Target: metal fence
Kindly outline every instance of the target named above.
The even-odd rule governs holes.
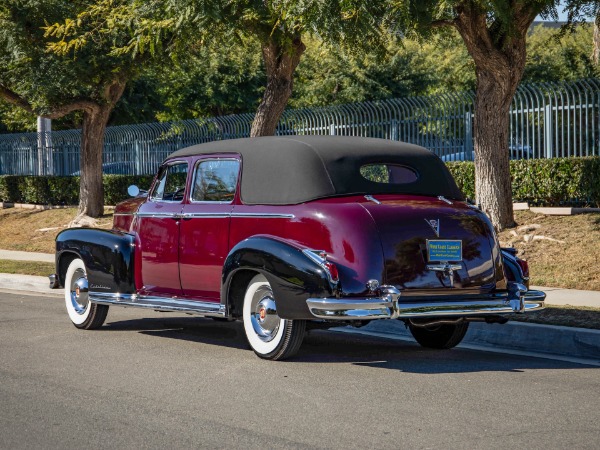
[[[368,102],[335,106],[285,111],[277,127],[277,135],[319,134],[374,137],[409,142],[424,146],[439,155],[444,161],[473,159],[473,92],[466,92]],[[588,79],[569,83],[546,83],[520,86],[513,100],[510,113],[510,139],[509,146],[511,158],[545,158],[600,155],[600,80]],[[198,120],[110,127],[106,129],[102,169],[107,173],[152,174],[168,154],[180,148],[209,141],[245,137],[249,135],[254,114],[242,114]],[[80,129],[45,133],[0,134],[0,174],[61,175],[79,174]]]

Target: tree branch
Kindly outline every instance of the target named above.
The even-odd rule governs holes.
[[[95,112],[99,110],[100,106],[94,102],[86,100],[81,100],[65,105],[52,108],[49,113],[41,113],[35,110],[29,102],[4,85],[0,84],[0,97],[12,104],[23,109],[32,114],[40,115],[46,118],[52,119],[56,119],[78,110],[89,112]]]
[[[3,99],[12,104],[21,108],[22,108],[31,113],[34,113],[33,109],[30,104],[30,103],[20,96],[13,91],[4,86],[5,85],[0,84],[0,95]]]
[[[444,20],[436,20],[431,22],[430,26],[433,28],[451,27],[455,27],[456,25],[455,21],[446,19]]]
[[[70,104],[52,108],[50,112],[46,114],[41,114],[45,117],[51,119],[56,119],[64,116],[72,112],[77,111],[82,111],[90,113],[94,113],[100,110],[100,105],[94,102],[86,100],[79,100],[81,101],[76,101]]]

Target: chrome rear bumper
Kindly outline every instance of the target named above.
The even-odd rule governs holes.
[[[400,291],[392,287],[382,287],[382,294],[377,297],[353,298],[309,298],[306,303],[312,315],[317,318],[332,320],[361,320],[407,318],[418,318],[452,316],[467,316],[490,315],[528,312],[543,309],[546,295],[543,291],[527,291],[523,285],[513,285],[509,291],[491,294],[472,300],[465,301],[460,299],[445,301],[437,301],[430,299],[407,300],[400,302]]]

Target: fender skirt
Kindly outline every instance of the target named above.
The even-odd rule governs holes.
[[[309,297],[330,297],[335,295],[335,288],[329,281],[326,274],[322,268],[303,253],[299,247],[278,239],[260,236],[247,239],[237,244],[230,252],[224,264],[222,281],[221,302],[231,307],[228,301],[232,282],[240,271],[249,270],[263,274],[269,282],[275,297],[278,315],[284,319],[314,319],[308,308],[306,301]]]
[[[64,286],[64,274],[60,273],[61,259],[68,255],[74,254],[81,258],[85,264],[90,291],[108,293],[132,294],[136,292],[135,287],[134,262],[135,236],[118,231],[87,228],[66,229],[58,234],[56,240],[56,265],[60,285]]]

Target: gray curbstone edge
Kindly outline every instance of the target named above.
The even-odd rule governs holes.
[[[600,330],[596,330],[571,327],[543,325],[510,321],[502,325],[481,323],[477,322],[471,323],[462,344],[499,348],[552,355],[565,356],[576,358],[600,360]],[[412,339],[410,332],[401,321],[380,320],[374,321],[360,329],[402,338]]]

